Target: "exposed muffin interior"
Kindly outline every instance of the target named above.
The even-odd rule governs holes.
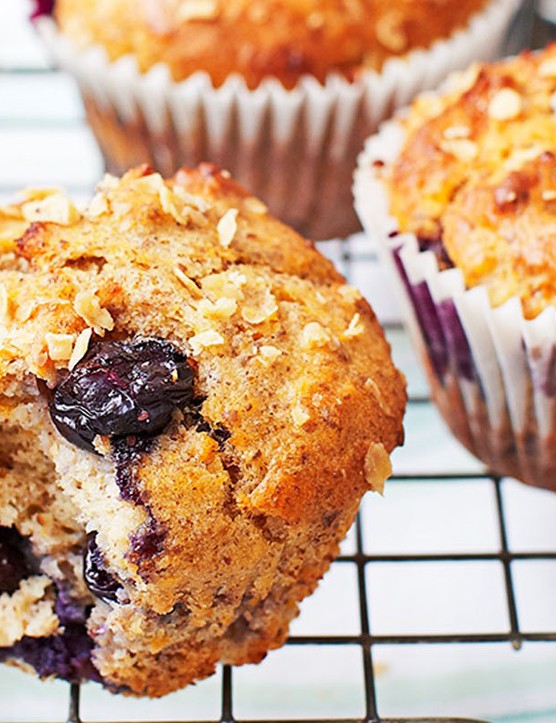
[[[3,209],[0,218],[0,476],[0,614],[1,622],[0,657],[49,677],[101,680],[110,690],[157,697],[212,673],[217,662],[254,663],[283,642],[301,599],[312,591],[336,554],[366,489],[380,489],[390,470],[389,452],[401,442],[405,387],[389,356],[389,348],[367,303],[309,243],[268,215],[266,206],[206,164],[166,182],[147,168],[136,169],[120,180],[108,177],[83,213],[58,191],[29,192],[22,203]]]

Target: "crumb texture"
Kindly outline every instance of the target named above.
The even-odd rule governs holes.
[[[24,201],[4,209],[0,218],[0,476],[0,526],[24,542],[30,573],[0,596],[0,621],[9,613],[18,621],[1,629],[0,658],[34,666],[40,676],[101,679],[113,691],[157,697],[211,674],[218,660],[236,664],[260,661],[269,650],[282,644],[301,600],[312,592],[333,559],[366,489],[380,490],[390,468],[388,454],[403,440],[404,380],[392,364],[389,347],[368,304],[307,241],[271,217],[263,205],[210,165],[165,180],[144,166],[121,178],[105,177],[91,203],[81,211],[57,191],[28,192]],[[68,429],[60,412],[71,388],[71,412],[102,409],[103,417]],[[132,388],[128,371],[139,348],[137,374],[148,402]],[[173,400],[155,427],[157,392]],[[94,395],[105,394],[115,408],[100,402]],[[38,610],[31,623],[25,620],[29,609]]]

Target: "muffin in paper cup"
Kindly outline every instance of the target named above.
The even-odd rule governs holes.
[[[352,206],[351,177],[365,138],[395,109],[407,103],[419,91],[433,87],[450,72],[478,59],[491,59],[499,52],[520,0],[466,0],[460,5],[477,9],[457,31],[432,43],[428,49],[401,54],[405,46],[403,15],[387,15],[397,22],[382,22],[383,41],[392,46],[392,57],[375,59],[378,70],[339,66],[330,61],[330,71],[326,71],[326,55],[336,53],[332,40],[322,53],[297,45],[300,29],[294,26],[289,48],[277,47],[266,55],[271,59],[261,70],[258,56],[240,67],[243,74],[218,69],[217,77],[201,70],[182,77],[192,69],[174,66],[159,37],[157,49],[145,48],[153,38],[147,38],[140,47],[144,54],[138,59],[129,49],[131,18],[121,18],[122,30],[108,29],[105,34],[115,33],[117,49],[98,43],[78,43],[60,30],[52,17],[43,14],[35,22],[57,65],[71,73],[79,84],[89,123],[96,136],[109,172],[120,173],[138,163],[147,162],[167,176],[183,165],[191,166],[207,159],[230,171],[239,181],[257,193],[277,216],[311,238],[322,239],[346,236],[360,228]],[[214,0],[188,0],[173,4],[183,9],[194,5],[202,15],[218,5]],[[429,25],[463,11],[450,8],[427,15]],[[423,12],[429,0],[404,5],[406,13]],[[353,27],[347,24],[336,45],[348,44]],[[228,35],[215,36],[224,44],[215,56],[223,58]],[[259,33],[274,33],[272,23],[262,24]],[[156,4],[143,2],[160,22]],[[280,4],[265,2],[252,5],[266,10]],[[320,13],[313,13],[306,20],[314,25]],[[365,3],[346,3],[360,12]],[[154,62],[157,52],[166,62]],[[323,30],[308,28],[316,36]],[[99,39],[105,28],[97,29]],[[74,36],[81,39],[79,27]]]
[[[539,53],[526,52],[516,58],[474,68],[449,80],[441,93],[425,93],[368,140],[358,162],[354,183],[355,205],[360,218],[396,279],[405,321],[427,373],[434,401],[456,437],[494,472],[556,491],[556,161],[556,44]]]

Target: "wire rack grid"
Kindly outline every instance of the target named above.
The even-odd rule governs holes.
[[[458,721],[463,717],[398,717],[388,711],[397,710],[381,691],[388,672],[383,662],[384,651],[393,648],[408,657],[410,650],[471,648],[479,668],[484,651],[494,645],[518,651],[524,646],[549,645],[549,664],[553,664],[554,696],[548,686],[547,711],[543,721],[556,721],[556,618],[544,618],[543,624],[529,624],[533,619],[516,582],[525,565],[556,562],[556,545],[512,545],[512,525],[508,525],[508,507],[515,518],[515,483],[494,477],[456,453],[455,463],[450,452],[433,465],[423,464],[418,439],[396,468],[388,487],[392,495],[406,498],[425,486],[432,495],[464,486],[471,501],[460,513],[475,525],[478,537],[486,523],[479,513],[489,495],[493,503],[489,545],[479,549],[468,536],[469,544],[450,545],[442,539],[435,549],[414,547],[410,529],[400,544],[381,548],[374,543],[375,530],[365,505],[333,570],[343,569],[353,575],[353,607],[357,623],[337,634],[324,626],[316,632],[301,632],[295,626],[285,649],[307,649],[316,660],[324,648],[339,651],[351,650],[355,677],[361,677],[359,702],[340,711],[339,705],[318,707],[316,715],[307,714],[302,704],[298,712],[261,716],[250,714],[243,698],[238,705],[238,681],[244,672],[222,667],[218,695],[218,712],[202,719],[224,723],[282,723],[298,719],[311,723],[373,723],[393,721]],[[36,184],[61,184],[78,198],[88,196],[101,170],[100,158],[86,128],[77,97],[68,80],[51,69],[27,31],[19,30],[25,9],[13,10],[0,18],[0,33],[11,30],[8,20],[18,19],[17,40],[4,44],[0,38],[0,174],[0,198],[11,197],[20,186]],[[501,577],[499,617],[473,628],[474,615],[461,627],[457,618],[434,633],[419,625],[409,629],[381,623],[381,614],[400,597],[404,614],[419,602],[414,587],[388,588],[389,574],[404,577],[410,566],[416,576],[433,575],[438,595],[453,584],[452,571],[462,571],[464,588],[454,596],[463,598],[468,566],[486,564],[489,577]],[[322,247],[351,282],[363,289],[384,322],[396,354],[410,379],[410,397],[406,428],[409,441],[421,426],[421,419],[435,415],[423,382],[419,377],[396,313],[384,300],[388,298],[388,284],[366,242],[356,237],[345,241],[332,242]],[[70,687],[67,723],[90,719],[91,713],[80,704],[83,690],[76,685]],[[428,432],[438,447],[452,444],[446,431],[435,421]],[[551,36],[551,28],[538,19],[534,21],[535,38],[544,43]],[[189,710],[175,707],[173,713],[148,720],[192,720]],[[0,721],[14,720],[14,712],[0,695]],[[435,693],[419,708],[432,710],[445,679],[441,678]],[[438,517],[429,520],[428,527],[443,526]],[[544,496],[539,505],[548,507],[555,502]],[[125,714],[101,718],[123,721]],[[432,614],[450,606],[439,604]],[[332,672],[332,687],[340,668]],[[480,604],[477,597],[466,609]],[[6,13],[8,6],[0,4],[0,11]],[[405,716],[414,713],[407,704]],[[411,529],[411,509],[406,522]],[[422,515],[416,506],[414,515]],[[556,573],[552,590],[556,591]]]
[[[509,644],[518,652],[524,642],[547,642],[556,643],[556,629],[542,632],[529,632],[521,628],[511,565],[517,561],[542,560],[556,560],[556,550],[525,553],[512,552],[508,544],[504,505],[504,496],[500,478],[488,475],[444,473],[421,478],[417,475],[397,475],[391,479],[390,484],[403,481],[417,482],[421,479],[445,484],[451,480],[485,481],[494,488],[499,532],[499,551],[494,553],[464,553],[377,555],[366,554],[364,550],[362,524],[360,516],[355,523],[356,550],[353,554],[340,556],[334,564],[351,564],[357,567],[358,595],[361,633],[357,635],[332,636],[327,634],[310,636],[291,636],[285,645],[294,646],[314,645],[355,646],[362,656],[365,686],[365,711],[363,717],[341,719],[343,723],[386,723],[409,721],[453,722],[465,719],[440,717],[430,718],[384,718],[380,716],[377,701],[375,677],[373,662],[373,650],[382,645],[412,645],[504,643]],[[472,561],[492,561],[502,565],[505,583],[505,595],[510,626],[506,632],[478,632],[474,633],[381,635],[372,633],[367,592],[367,581],[366,568],[385,563],[420,563],[441,562],[458,563]],[[234,715],[233,694],[233,669],[224,665],[222,679],[220,723],[240,723]],[[68,723],[80,723],[79,708],[80,690],[78,685],[73,685],[71,689]],[[315,719],[304,719],[304,723],[338,723],[338,719],[319,718]],[[249,719],[251,723],[291,723],[291,719],[278,719],[259,721]],[[414,405],[427,404],[428,400],[414,397],[409,403]]]

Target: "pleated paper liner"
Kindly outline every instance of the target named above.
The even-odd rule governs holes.
[[[490,59],[499,52],[518,4],[518,0],[494,0],[465,27],[448,39],[436,42],[430,49],[409,54],[406,58],[389,60],[380,72],[366,71],[353,83],[338,75],[331,75],[323,85],[306,76],[290,91],[275,80],[267,80],[254,90],[248,89],[241,77],[231,76],[220,88],[214,88],[208,75],[200,72],[179,83],[172,80],[167,66],[159,64],[143,75],[130,55],[111,63],[101,46],[79,51],[59,33],[53,19],[43,16],[36,23],[57,65],[74,75],[83,96],[88,120],[95,134],[110,172],[118,174],[145,161],[167,176],[183,165],[190,166],[209,160],[230,171],[234,177],[267,203],[273,213],[312,239],[344,237],[360,229],[352,204],[351,182],[357,156],[366,137],[397,108],[404,105],[419,91],[436,86],[448,73],[479,59]]]
[[[356,209],[367,232],[376,243],[395,280],[406,324],[428,377],[433,398],[454,435],[495,473],[514,477],[524,482],[556,491],[556,309],[550,306],[534,319],[525,320],[519,298],[513,297],[497,308],[491,306],[485,285],[466,288],[461,270],[454,268],[440,270],[434,252],[420,250],[417,238],[411,234],[397,235],[397,221],[390,215],[386,189],[381,180],[381,170],[397,156],[404,138],[403,127],[394,120],[384,124],[379,133],[369,140],[359,158],[354,185]]]

